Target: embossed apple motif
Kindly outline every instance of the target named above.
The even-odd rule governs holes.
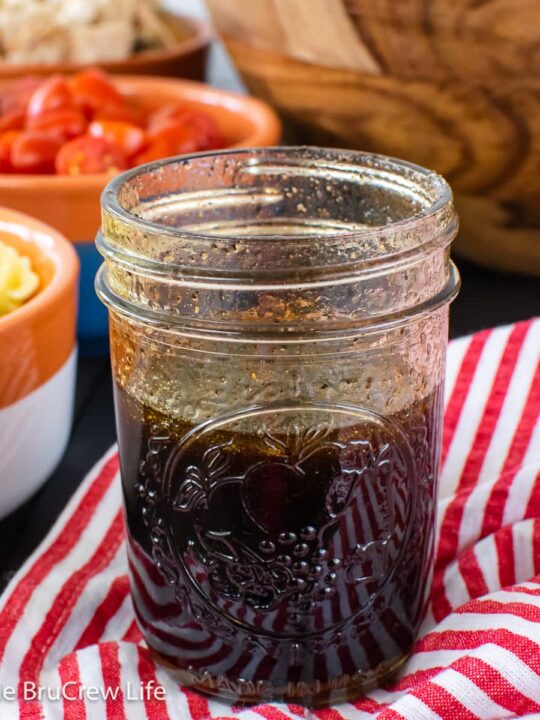
[[[326,496],[333,478],[339,470],[339,464],[336,459],[318,452],[318,457],[313,457],[304,464],[281,461],[267,462],[263,461],[253,466],[247,471],[242,487],[243,504],[250,517],[262,531],[271,535],[284,531],[294,531],[307,525],[319,525],[327,520],[324,513]]]

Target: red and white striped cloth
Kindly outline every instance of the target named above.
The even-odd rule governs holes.
[[[407,720],[491,720],[514,717],[540,718],[540,319],[482,332],[451,343],[449,351],[442,472],[439,509],[440,535],[431,604],[421,637],[399,681],[388,690],[377,690],[356,703],[313,712],[294,705],[262,705],[243,710],[212,701],[177,686],[151,660],[135,623],[127,582],[117,455],[114,449],[90,473],[48,537],[13,580],[0,600],[0,698],[15,687],[20,699],[0,699],[0,718],[88,720],[204,720],[213,718],[251,720],[285,720],[290,718]],[[48,698],[22,700],[26,688],[68,687],[70,696],[78,695],[78,687],[110,689],[109,698],[71,700]],[[164,685],[166,699],[129,700],[124,688],[152,680]]]

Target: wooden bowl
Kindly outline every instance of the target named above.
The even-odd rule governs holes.
[[[169,28],[179,41],[173,48],[143,50],[135,53],[125,60],[99,63],[100,67],[111,73],[127,75],[131,74],[176,77],[198,80],[205,80],[206,63],[212,36],[208,25],[201,21],[171,13],[163,13]],[[54,73],[75,73],[85,66],[74,63],[46,64],[16,64],[0,63],[0,78],[14,78],[26,75],[46,75]]]
[[[398,156],[437,170],[453,185],[462,228],[455,245],[456,251],[469,259],[494,268],[540,274],[540,57],[537,28],[540,24],[540,4],[535,0],[498,0],[487,3],[466,3],[462,0],[410,0],[404,3],[369,0],[290,0],[278,4],[271,0],[207,0],[215,23],[250,91],[270,101],[292,128],[300,128],[302,141],[356,148]]]

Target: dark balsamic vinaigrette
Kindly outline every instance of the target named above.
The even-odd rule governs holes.
[[[116,386],[117,421],[133,595],[137,616],[150,647],[187,685],[231,701],[251,702],[282,700],[317,705],[353,698],[391,677],[410,652],[424,610],[432,558],[441,397],[440,390],[388,417],[344,407],[309,406],[258,410],[195,427],[144,405]]]

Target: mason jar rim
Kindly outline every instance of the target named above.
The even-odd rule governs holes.
[[[182,334],[228,337],[303,338],[315,331],[320,339],[356,332],[363,333],[402,325],[451,301],[459,286],[459,275],[449,259],[448,246],[456,233],[458,223],[449,185],[439,174],[412,163],[371,153],[345,150],[295,146],[221,151],[180,156],[141,166],[116,177],[102,194],[103,220],[95,243],[106,261],[96,279],[96,291],[105,304],[122,314],[152,324],[174,325]],[[196,231],[216,228],[216,235]]]
[[[394,172],[394,180],[407,171],[428,182],[435,196],[430,204],[407,217],[383,224],[324,234],[324,243],[345,243],[355,238],[360,240],[376,236],[400,236],[412,231],[420,233],[423,226],[452,207],[453,193],[446,180],[434,171],[408,161],[380,154],[363,151],[312,146],[274,146],[270,147],[219,150],[175,156],[143,165],[121,173],[109,182],[101,194],[102,215],[111,217],[148,237],[181,237],[187,241],[209,243],[237,240],[237,234],[221,232],[214,234],[197,232],[183,226],[172,226],[144,218],[125,208],[119,200],[120,191],[136,178],[148,175],[168,166],[191,163],[215,157],[241,157],[257,159],[285,154],[290,157],[288,163],[291,167],[300,166],[325,167],[325,163],[337,162],[348,170],[360,175],[367,172],[370,167]],[[451,212],[442,224],[444,228],[437,237],[428,235],[424,241],[410,247],[392,251],[354,262],[354,271],[380,269],[389,264],[402,261],[423,251],[434,242],[438,245],[442,234],[453,236],[457,227],[456,212]],[[143,266],[158,273],[171,274],[179,267],[191,274],[193,267],[186,268],[110,243],[109,239],[99,232],[98,246],[103,255],[115,255],[125,265]],[[296,236],[272,231],[272,240],[299,244],[320,241],[322,236],[316,232]],[[257,244],[269,241],[266,235],[242,233],[241,243]],[[228,273],[210,269],[210,275],[227,278]],[[265,269],[252,269],[249,274],[266,275]],[[329,265],[325,271],[331,276],[335,269]]]

